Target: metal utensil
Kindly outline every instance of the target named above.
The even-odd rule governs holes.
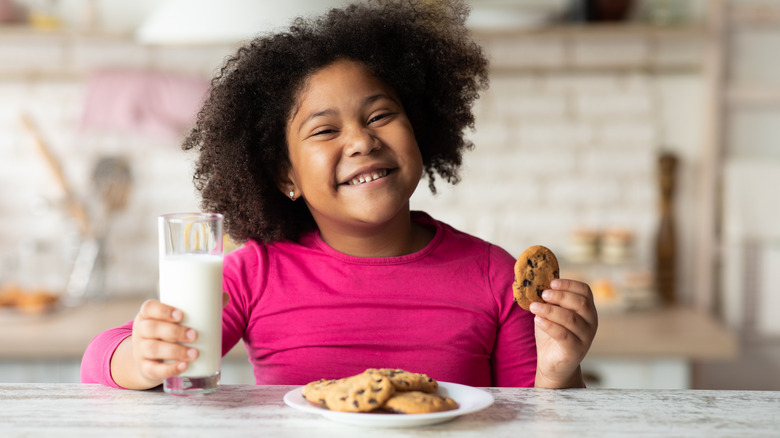
[[[91,233],[85,236],[80,246],[73,268],[67,288],[67,302],[71,305],[79,304],[91,296],[101,296],[104,290],[105,268],[105,244],[111,216],[126,206],[130,191],[132,177],[129,163],[124,157],[101,157],[95,165],[92,175],[92,179],[96,204],[93,210]]]

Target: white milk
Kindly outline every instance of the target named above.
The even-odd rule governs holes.
[[[199,350],[199,358],[190,363],[186,371],[180,376],[189,377],[203,377],[212,376],[220,371],[221,359],[222,274],[223,260],[222,255],[194,255],[187,254],[162,256],[160,260],[160,301],[180,309],[184,314],[182,325],[195,329],[199,333],[195,343],[187,344]]]

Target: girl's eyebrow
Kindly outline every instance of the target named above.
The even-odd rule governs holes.
[[[374,102],[383,98],[390,100],[398,105],[398,101],[390,95],[383,93],[379,93],[365,98],[363,104],[366,105],[370,104]]]
[[[300,122],[298,132],[300,133],[305,124],[314,119],[319,117],[336,115],[337,111],[334,109],[327,109],[325,110],[316,112],[309,115],[305,119]]]
[[[314,119],[320,117],[329,116],[333,116],[338,112],[333,108],[312,113],[308,115],[305,119],[300,122],[298,131],[299,133],[305,124]],[[377,93],[377,94],[367,97],[363,101],[363,106],[369,105],[377,101],[377,100],[386,99],[390,100],[395,103],[398,104],[397,100],[390,95],[383,93]]]

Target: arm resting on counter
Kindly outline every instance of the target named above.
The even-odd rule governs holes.
[[[104,331],[92,340],[86,350],[82,360],[81,369],[81,383],[97,383],[117,388],[130,389],[149,389],[161,385],[163,380],[151,381],[141,375],[136,367],[133,355],[132,334],[133,320],[122,326]]]
[[[132,335],[121,342],[114,352],[110,362],[110,372],[115,383],[118,382],[117,386],[128,389],[136,389],[141,390],[154,388],[162,384],[164,379],[151,380],[143,376],[139,371],[135,364]]]
[[[89,344],[83,356],[81,364],[80,375],[82,383],[97,383],[117,388],[122,387],[114,381],[111,372],[111,363],[113,356],[118,348],[132,333],[132,320],[125,325],[107,330],[96,336]]]
[[[126,331],[130,331],[133,336],[127,336],[115,345],[116,338],[107,345],[97,342],[92,342],[96,348],[103,347],[103,354],[112,350],[113,354],[109,359],[108,367],[110,376],[101,375],[101,380],[128,389],[148,389],[161,385],[165,378],[175,376],[187,369],[189,363],[197,358],[198,354],[196,349],[185,344],[197,340],[197,332],[180,324],[184,316],[183,311],[149,298],[143,303],[139,312],[133,321],[121,327]],[[99,365],[106,366],[105,357],[98,353]]]

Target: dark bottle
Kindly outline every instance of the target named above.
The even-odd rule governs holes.
[[[676,267],[677,249],[673,207],[672,202],[675,186],[675,173],[678,162],[677,157],[670,153],[664,153],[659,157],[658,168],[658,173],[661,197],[660,202],[660,219],[658,231],[656,238],[656,254],[655,277],[657,290],[663,303],[667,305],[675,304],[676,298]]]

